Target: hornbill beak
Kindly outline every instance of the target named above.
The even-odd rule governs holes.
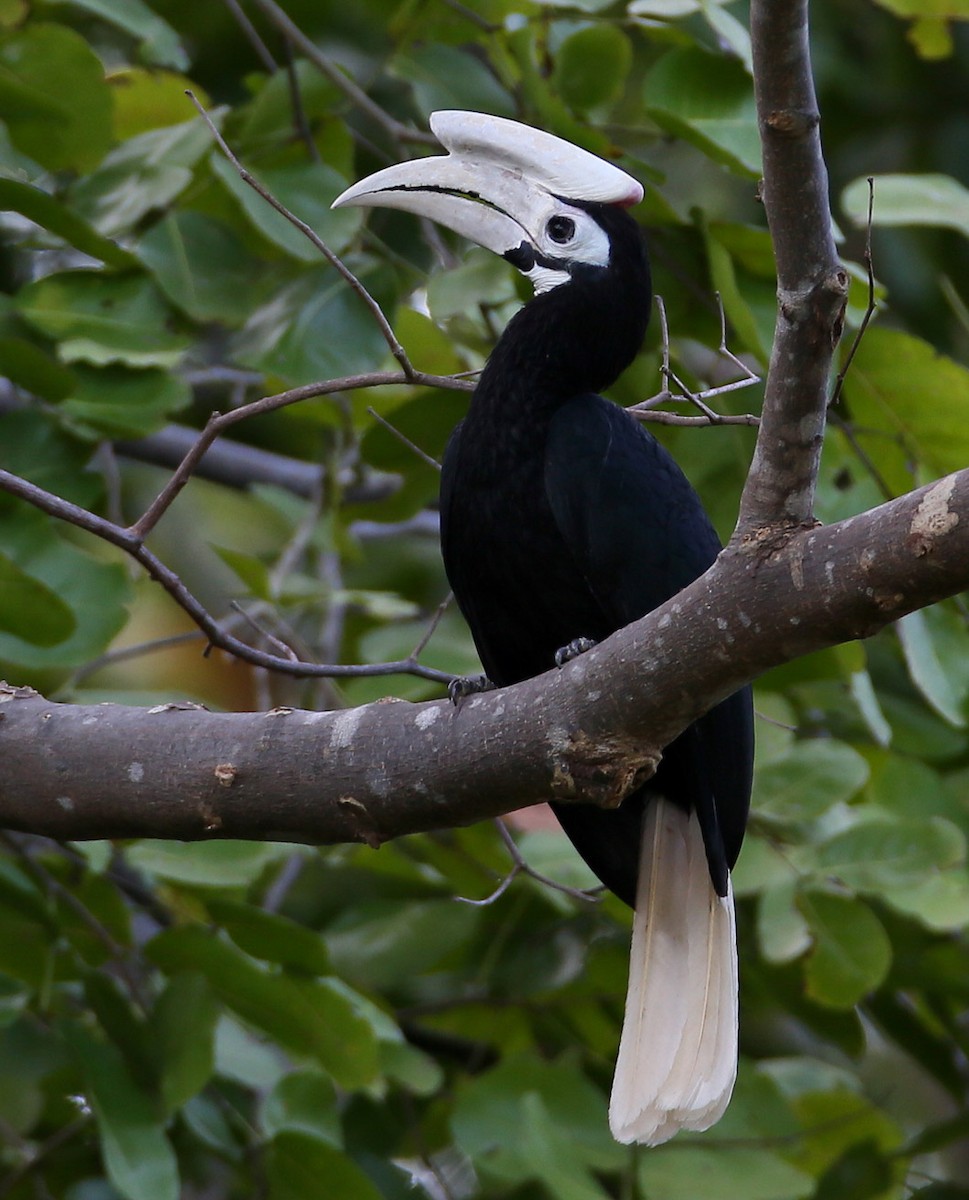
[[[383,169],[351,186],[332,203],[334,208],[348,205],[395,208],[430,218],[509,260],[526,273],[550,264],[547,230],[551,218],[572,212],[568,201],[633,206],[644,198],[641,184],[618,167],[555,136],[508,119],[475,112],[448,110],[432,113],[429,126],[449,154],[412,160]],[[542,291],[540,277],[534,280]]]

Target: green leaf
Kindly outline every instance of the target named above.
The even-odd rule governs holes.
[[[928,613],[917,610],[896,622],[895,628],[901,644],[912,681],[935,711],[952,725],[963,729],[967,724],[964,707],[969,689],[957,661],[941,652],[934,636],[935,626]]]
[[[138,40],[142,57],[148,63],[183,70],[188,67],[188,57],[175,30],[141,0],[67,0],[70,4],[102,19]]]
[[[580,110],[585,110],[617,100],[622,95],[632,61],[632,46],[627,36],[617,26],[606,24],[589,25],[568,36],[561,45],[556,55],[553,81],[567,103]]]
[[[234,340],[236,358],[243,365],[273,374],[289,387],[373,370],[387,354],[386,344],[371,314],[362,301],[330,267],[319,267],[307,271],[276,294],[271,301],[256,311]],[[368,272],[363,272],[363,282],[368,285]]]
[[[194,167],[211,148],[212,135],[203,121],[197,117],[178,124],[151,129],[128,139],[111,151],[97,170],[78,182],[72,190],[72,199],[78,212],[104,235],[115,235],[130,231],[151,212],[163,209],[181,193],[192,180]],[[220,125],[223,114],[216,110],[209,114],[216,125]]]
[[[266,1167],[270,1200],[355,1200],[382,1200],[382,1194],[353,1161],[331,1144],[303,1132],[283,1131],[274,1137],[267,1148]]]
[[[927,820],[868,820],[836,834],[817,848],[818,873],[836,878],[848,887],[877,893],[882,889],[916,885],[935,873],[962,862],[966,851],[965,838],[956,826],[943,818],[931,817]]]
[[[315,1059],[342,1086],[352,1090],[372,1082],[377,1070],[376,1041],[371,1024],[359,1014],[344,993],[324,982],[313,982],[270,973],[224,940],[198,927],[184,927],[159,934],[147,947],[148,956],[165,971],[193,970],[203,973],[216,995],[245,1021],[260,1029],[293,1052]]]
[[[170,331],[171,313],[162,295],[147,277],[139,275],[118,277],[87,271],[77,271],[48,276],[22,288],[16,303],[20,315],[36,330],[59,341],[60,358],[66,362],[85,361],[100,365],[118,361],[137,367],[174,367],[190,344],[187,336]]]
[[[764,764],[755,772],[754,805],[757,813],[779,821],[801,822],[815,819],[834,805],[850,800],[868,781],[869,769],[864,758],[845,743],[826,739],[797,741],[787,753]]]
[[[0,178],[0,209],[17,212],[86,254],[99,259],[109,266],[123,268],[135,265],[136,261],[132,255],[110,239],[105,237],[84,220],[71,208],[64,205],[41,189],[17,180]]]
[[[969,190],[952,177],[938,174],[913,175],[894,174],[873,176],[874,202],[872,213],[872,224],[880,226],[936,226],[953,229],[969,237]],[[845,187],[841,199],[842,206],[856,225],[865,227],[868,221],[869,189],[868,178],[860,178]]]
[[[204,975],[198,972],[184,972],[172,976],[157,1001],[148,1020],[149,1045],[153,1054],[161,1097],[167,1112],[171,1113],[180,1108],[203,1088],[212,1075],[214,1063],[214,1037],[219,1011],[215,996]]]
[[[261,1124],[267,1136],[273,1137],[285,1131],[303,1133],[338,1147],[342,1145],[342,1133],[338,1097],[332,1081],[325,1075],[313,1069],[290,1071],[280,1079],[264,1100],[261,1110]]]
[[[213,546],[215,552],[237,577],[251,596],[267,601],[273,599],[269,566],[259,557],[231,549],[227,547]]]
[[[480,910],[448,900],[403,903],[396,901],[374,901],[358,904],[345,920],[334,924],[328,932],[327,941],[334,966],[341,975],[366,988],[392,988],[397,982],[429,970],[453,951],[454,946],[466,941],[475,927],[480,924]]]
[[[130,846],[125,855],[133,866],[169,881],[206,887],[234,887],[247,886],[259,878],[269,864],[292,853],[294,848],[280,843],[248,842],[237,840],[192,843],[147,839]]]
[[[798,896],[798,906],[808,924],[814,943],[805,965],[807,995],[819,1003],[835,1008],[851,1008],[884,981],[891,963],[892,947],[884,928],[869,907],[860,900],[819,890],[811,890]]]
[[[76,383],[75,374],[57,362],[35,344],[20,337],[0,337],[0,374],[35,395],[51,401],[61,400],[71,393]]]
[[[292,213],[310,227],[335,254],[344,252],[354,239],[362,223],[362,211],[358,208],[331,209],[331,202],[347,187],[347,180],[331,167],[323,163],[301,162],[282,166],[261,168],[258,172],[259,182]],[[324,261],[321,253],[305,234],[271,206],[258,192],[242,179],[235,167],[223,157],[213,158],[213,172],[237,202],[253,226],[266,238],[292,257],[306,263],[319,263]]]
[[[969,459],[969,369],[938,353],[928,342],[895,329],[870,328],[859,345],[845,382],[845,394],[854,423],[901,438],[911,454],[928,475],[942,475],[962,468]],[[945,396],[945,403],[939,403],[939,396]]]
[[[312,975],[323,975],[329,972],[329,957],[324,940],[319,933],[286,917],[264,911],[252,905],[212,897],[206,901],[206,906],[214,919],[222,926],[237,945],[248,954],[263,961],[275,963]]]
[[[757,934],[763,955],[768,962],[779,963],[791,961],[801,955],[811,945],[811,934],[803,915],[796,906],[797,890],[796,884],[787,882],[766,889],[760,894],[757,915]]]
[[[76,169],[80,171],[92,169],[107,151],[111,141],[111,99],[100,60],[80,35],[62,25],[33,23],[0,38],[0,118],[4,119],[16,147],[50,170]]]
[[[53,646],[66,640],[76,629],[76,620],[71,609],[60,596],[21,568],[0,551],[0,630],[37,646]]]
[[[815,1182],[812,1177],[770,1150],[727,1146],[710,1149],[688,1143],[655,1149],[639,1158],[638,1175],[643,1194],[654,1200],[694,1200],[701,1196],[714,1196],[719,1200],[792,1200],[813,1194]]]
[[[761,168],[760,146],[751,80],[739,62],[695,48],[668,51],[652,68],[646,80],[645,101],[649,115],[665,130],[688,141],[714,160],[750,177],[758,176]]]
[[[143,437],[163,427],[174,414],[191,403],[191,390],[181,377],[156,369],[137,370],[122,366],[99,368],[80,365],[75,370],[76,385],[70,398],[61,404],[60,411],[67,425],[80,435],[98,440]]]
[[[64,1037],[80,1064],[97,1120],[106,1172],[111,1182],[125,1200],[177,1200],[179,1193],[178,1165],[159,1116],[147,1095],[135,1086],[124,1067],[120,1054],[113,1046],[97,1041],[78,1025],[64,1023],[62,1027]]]
[[[128,618],[125,608],[130,596],[130,586],[125,568],[117,563],[107,563],[90,556],[62,537],[47,517],[40,513],[20,517],[15,521],[0,521],[0,551],[25,569],[29,566],[30,574],[69,605],[74,621],[73,633],[51,646],[35,644],[8,632],[0,632],[0,665],[20,667],[19,671],[53,669],[61,677],[66,669],[89,660],[102,652]]]
[[[103,483],[95,474],[87,469],[91,448],[66,435],[52,417],[34,408],[4,413],[0,418],[0,466],[9,471],[64,499],[88,508],[94,507],[102,495]]]
[[[538,1179],[550,1158],[559,1158],[553,1169],[557,1185],[561,1185],[571,1170],[576,1177],[574,1196],[601,1198],[602,1194],[591,1182],[588,1172],[615,1169],[624,1161],[624,1153],[610,1138],[605,1118],[606,1100],[574,1064],[545,1062],[532,1052],[514,1055],[489,1072],[469,1081],[457,1098],[450,1124],[457,1144],[481,1170],[509,1185]],[[543,1135],[549,1138],[539,1160],[533,1157],[539,1150]]]
[[[485,112],[500,116],[516,117],[514,100],[483,61],[454,47],[438,44],[411,47],[391,60],[393,74],[411,84],[418,111],[428,113],[441,109],[459,108]]]
[[[267,295],[270,280],[264,263],[252,255],[235,233],[218,221],[193,211],[174,211],[156,223],[137,245],[136,253],[170,301],[190,317],[199,322],[217,321],[229,325],[241,324]]]

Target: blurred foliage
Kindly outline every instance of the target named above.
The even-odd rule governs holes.
[[[735,1100],[716,1131],[638,1153],[611,1143],[604,1114],[624,995],[629,914],[611,897],[585,904],[522,875],[490,906],[457,903],[489,896],[511,865],[491,826],[404,839],[381,849],[143,842],[62,846],[8,838],[0,865],[0,1195],[88,1200],[232,1197],[640,1200],[969,1197],[969,939],[969,633],[961,600],[912,616],[866,644],[837,647],[772,672],[760,682],[755,817],[736,875],[741,936],[743,1057]],[[274,390],[394,365],[370,314],[309,244],[238,179],[183,94],[190,86],[246,165],[340,254],[383,305],[416,366],[443,373],[476,368],[524,292],[505,264],[442,239],[429,246],[415,221],[394,213],[329,212],[329,201],[348,181],[409,152],[249,5],[257,45],[225,4],[162,0],[0,0],[0,465],[93,510],[134,520],[167,476],[112,445]],[[325,55],[395,120],[423,129],[431,107],[482,108],[533,122],[621,161],[651,186],[641,212],[670,321],[674,368],[694,386],[724,382],[714,290],[722,293],[733,350],[762,370],[773,327],[772,255],[754,188],[759,165],[743,5],[701,0],[359,0],[285,0],[284,9]],[[873,248],[881,310],[857,354],[825,448],[817,511],[824,521],[846,517],[969,461],[969,30],[965,0],[818,0],[814,7],[816,69],[837,219],[854,275],[846,349],[865,309],[866,176],[875,176]],[[427,519],[438,478],[378,417],[436,456],[467,401],[462,393],[390,387],[312,400],[235,428],[245,443],[326,468],[319,495],[193,480],[153,536],[152,547],[217,614],[235,597],[261,625],[322,662],[405,657],[422,639],[447,589]],[[307,684],[264,677],[186,640],[148,656],[155,640],[186,633],[186,620],[104,545],[0,495],[0,671],[66,701],[152,703],[188,697],[223,707],[356,704],[387,690],[379,679]],[[661,430],[727,536],[754,439],[750,429]],[[594,883],[559,833],[533,828],[520,842],[534,868],[579,888]],[[474,652],[458,616],[447,610],[422,657],[445,671],[474,672]],[[659,390],[657,328],[613,395],[630,404]],[[410,699],[435,694],[427,681],[400,677],[393,690]],[[721,397],[726,412],[756,410],[750,390]]]

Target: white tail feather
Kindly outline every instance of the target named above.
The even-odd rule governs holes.
[[[723,1116],[737,1075],[738,977],[733,892],[720,899],[712,887],[698,819],[659,797],[648,805],[644,822],[625,1014],[609,1111],[610,1128],[617,1141],[659,1145],[681,1130],[706,1130]]]

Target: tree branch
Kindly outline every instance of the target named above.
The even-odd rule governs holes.
[[[223,714],[166,705],[155,709],[52,704],[27,688],[0,691],[0,825],[69,840],[147,836],[192,840],[231,837],[319,843],[359,841],[374,845],[403,834],[472,822],[550,798],[612,806],[652,772],[664,746],[703,711],[764,670],[816,650],[874,633],[900,616],[969,587],[969,470],[962,471],[864,514],[828,527],[799,531],[778,548],[750,542],[728,548],[710,571],[671,601],[559,670],[507,689],[468,698],[462,704],[385,702],[328,714],[281,708],[267,713]]]
[[[814,491],[824,433],[828,387],[835,350],[841,333],[849,279],[839,260],[833,238],[826,171],[820,143],[820,122],[811,69],[807,0],[779,4],[769,0],[752,0],[750,17],[757,113],[763,151],[762,197],[775,251],[778,281],[777,321],[756,451],[741,502],[736,537],[762,537],[780,527],[788,529],[813,522]]]

